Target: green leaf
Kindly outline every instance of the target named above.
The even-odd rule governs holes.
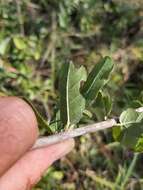
[[[24,97],[22,97],[32,108],[36,116],[38,122],[38,126],[41,128],[45,128],[46,129],[46,133],[47,131],[49,135],[53,133],[53,131],[50,127],[47,122],[37,110],[34,106],[31,101]]]
[[[60,115],[60,111],[59,110],[54,114],[53,119],[49,125],[53,132],[54,133],[62,131],[61,130],[61,126]]]
[[[138,140],[134,149],[136,152],[143,152],[143,133]]]
[[[65,8],[64,7],[61,3],[60,6],[60,12],[58,16],[59,16],[59,24],[61,28],[66,28],[68,25],[69,21],[68,12],[67,14],[67,9]]]
[[[125,128],[123,129],[120,135],[119,141],[125,146],[135,151],[143,151],[143,146],[141,147],[140,145],[142,144],[143,145],[142,143],[143,141],[142,142],[143,136],[143,121],[141,122],[132,124],[132,125],[129,126],[131,127]]]
[[[64,176],[64,172],[60,171],[53,171],[52,174],[52,178],[56,180],[61,181]]]
[[[14,36],[13,39],[13,41],[17,49],[21,50],[26,49],[27,46],[25,42],[24,38],[18,36]]]
[[[85,109],[83,113],[83,114],[89,118],[92,118],[93,115],[92,114],[89,110]]]
[[[140,114],[133,109],[131,108],[128,109],[122,112],[119,119],[120,123],[126,127],[128,127],[133,123],[135,123],[139,115]]]
[[[137,122],[141,122],[143,119],[143,112],[139,113],[138,112],[138,116],[136,120]]]
[[[113,138],[117,141],[118,141],[121,133],[121,127],[119,126],[113,126],[112,131]]]
[[[95,109],[93,110],[99,122],[101,119],[101,121],[108,117],[109,113],[110,114],[112,107],[112,101],[109,95],[100,91],[97,96],[96,101],[94,102],[92,107]]]
[[[126,127],[120,127],[120,131],[117,132],[117,139],[115,136],[116,135],[114,131],[114,135],[115,139],[119,141],[120,141],[120,143],[129,148],[135,151],[139,152],[143,151],[143,113],[139,113],[137,112],[133,109],[130,108],[126,110],[121,114],[119,119],[121,124],[125,126]]]
[[[91,101],[96,98],[97,95],[99,91],[107,82],[109,75],[113,68],[113,63],[110,57],[105,57],[97,64],[95,66],[88,76],[87,80],[84,84],[81,90],[81,92],[86,99],[90,101]]]
[[[10,42],[11,38],[9,37],[6,38],[0,42],[0,55],[5,55],[7,52],[10,46]]]
[[[82,116],[83,112],[85,108],[85,100],[82,95],[81,96],[80,89],[81,81],[85,81],[86,79],[86,71],[84,67],[82,65],[79,69],[75,68],[74,64],[70,62],[71,63],[65,63],[62,68],[61,71],[59,88],[60,92],[60,115],[63,125],[67,125],[67,128],[71,125],[75,124],[79,122]]]
[[[105,112],[107,117],[111,112],[112,108],[112,102],[111,98],[108,94],[103,96],[104,106]]]

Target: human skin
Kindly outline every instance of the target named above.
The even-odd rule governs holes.
[[[10,167],[22,156],[32,147],[35,141],[38,137],[38,126],[36,117],[31,107],[23,100],[19,98],[15,97],[1,97],[0,100],[0,178],[4,172]]]
[[[0,190],[6,189],[13,190],[30,190],[40,179],[43,174],[50,165],[55,161],[59,159],[71,151],[71,150],[74,146],[74,141],[72,138],[71,140],[65,141],[57,144],[42,148],[26,151],[26,149],[23,149],[24,152],[22,157],[8,169],[7,170],[0,178]],[[9,106],[12,100],[11,98],[7,98],[7,100],[3,102],[1,98],[0,99],[0,105],[4,106],[5,108],[4,112],[5,112],[4,116],[5,115],[9,114]],[[13,117],[15,118],[11,120],[12,122],[7,123],[13,127],[11,128],[15,128],[15,129],[19,126],[19,122],[17,122],[17,117]],[[28,114],[27,116],[29,122],[34,123],[32,114]],[[4,124],[3,120],[0,120],[0,128],[2,129]],[[36,141],[37,134],[38,134],[36,129],[33,136],[36,139],[32,142]],[[17,115],[17,109],[13,109],[13,114]],[[0,136],[1,138],[3,132],[3,131],[4,130],[0,130]],[[10,136],[8,136],[6,134],[7,142],[9,137],[11,138],[11,134]],[[21,119],[21,122],[26,122],[24,118],[23,121]],[[1,150],[1,155],[2,157],[3,153]],[[32,141],[29,141],[31,146]],[[2,143],[0,138],[0,144]],[[10,140],[12,145],[12,140]],[[15,100],[15,104],[17,103]],[[1,139],[4,140],[4,138]],[[9,144],[6,145],[9,146]],[[17,154],[16,151],[15,154]],[[0,111],[1,113],[1,108]],[[29,147],[28,145],[27,148]]]

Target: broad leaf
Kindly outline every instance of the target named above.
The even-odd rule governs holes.
[[[141,122],[132,124],[130,127],[126,128],[123,129],[120,135],[119,141],[125,146],[135,151],[143,151],[143,146],[142,147],[140,145],[142,144],[143,145],[143,125],[143,121]]]
[[[86,99],[90,101],[91,101],[96,98],[97,95],[100,89],[106,84],[110,73],[113,67],[113,63],[110,57],[105,57],[97,64],[95,66],[88,76],[87,80],[84,84],[81,90],[81,92]]]
[[[130,108],[126,110],[121,114],[119,119],[122,126],[125,126],[123,127],[118,127],[117,131],[115,126],[115,128],[113,132],[113,137],[117,140],[122,144],[127,147],[135,151],[139,152],[143,151],[143,113],[139,113],[137,112],[133,109]]]
[[[84,67],[80,67],[79,69],[75,68],[74,64],[70,62],[71,63],[65,63],[62,68],[61,71],[59,88],[60,92],[60,115],[63,125],[67,125],[67,128],[71,125],[79,122],[82,116],[82,114],[85,108],[85,100],[81,94],[80,93],[80,89],[81,81],[85,81],[86,79],[86,71]]]
[[[136,122],[137,119],[139,115],[140,114],[133,109],[131,108],[128,109],[122,112],[119,119],[120,123],[126,127],[129,127],[131,122],[131,124],[135,122]]]
[[[95,102],[94,101],[92,108],[93,106],[93,111],[95,114],[99,122],[100,121],[101,121],[108,117],[109,113],[110,114],[112,107],[112,103],[111,99],[109,95],[100,91],[98,94],[98,95]]]

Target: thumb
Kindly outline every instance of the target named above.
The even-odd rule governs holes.
[[[72,138],[71,140],[65,141],[58,144],[53,145],[43,148],[32,150],[29,152],[24,156],[12,167],[8,170],[8,172],[3,175],[0,180],[0,189],[19,190],[28,190],[32,188],[40,179],[42,175],[47,168],[49,166],[55,161],[63,156],[69,152],[73,148],[74,144],[74,140]]]

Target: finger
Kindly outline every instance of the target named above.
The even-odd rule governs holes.
[[[49,166],[55,161],[60,158],[62,157],[69,152],[73,148],[74,144],[74,140],[72,139],[67,141],[66,141],[47,147],[39,149],[36,149],[29,152],[23,157],[11,168],[8,171],[5,175],[1,177],[0,182],[0,189],[19,190],[27,190],[31,189],[33,185],[39,181],[42,175],[47,168]]]
[[[32,147],[36,140],[39,132],[36,117],[32,109],[26,102],[19,98],[15,97],[5,97],[1,98],[0,96],[0,177],[4,173],[20,158]]]

